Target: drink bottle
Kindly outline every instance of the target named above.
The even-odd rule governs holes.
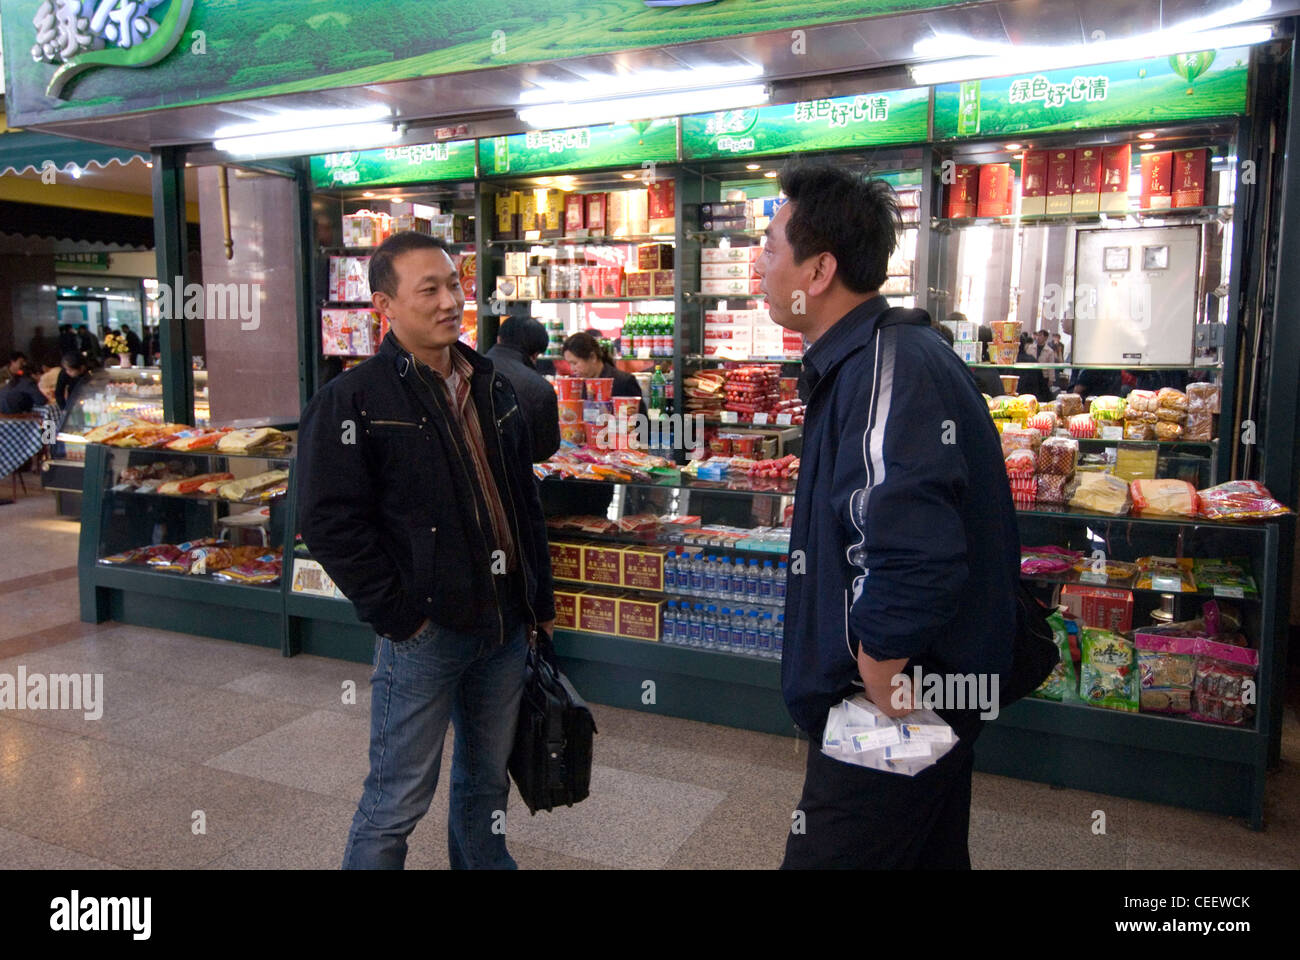
[[[701,596],[703,592],[704,561],[702,552],[697,552],[694,556],[691,566],[690,575],[691,594],[695,596]]]
[[[787,563],[784,561],[779,561],[773,586],[774,590],[773,595],[774,603],[779,606],[783,606],[785,602],[788,582],[788,574]]]
[[[717,648],[717,606],[710,604],[707,608],[703,620],[702,634],[703,648],[712,650]]]
[[[746,653],[750,655],[756,655],[758,646],[758,611],[750,609],[745,619],[744,640],[744,648]]]
[[[719,615],[717,629],[717,637],[718,649],[728,651],[732,649],[732,625],[730,607],[722,606]]]
[[[703,616],[703,609],[702,605],[697,603],[693,607],[690,621],[689,634],[689,646],[698,648],[702,646]]]
[[[771,560],[764,560],[758,584],[758,598],[760,603],[766,605],[773,602],[774,574]]]
[[[666,601],[663,617],[662,634],[663,642],[667,644],[676,644],[677,616],[678,611],[677,601]]]
[[[707,558],[702,576],[702,587],[703,595],[708,598],[717,598],[717,557],[710,554]]]
[[[745,581],[745,600],[750,603],[754,603],[758,601],[759,583],[759,572],[758,561],[755,559],[751,559],[747,569]]]
[[[719,564],[716,579],[716,586],[718,597],[725,600],[732,600],[732,572],[731,561],[729,557],[724,556],[719,558]]]

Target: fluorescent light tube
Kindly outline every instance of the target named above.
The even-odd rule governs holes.
[[[323,153],[383,146],[399,141],[402,135],[391,122],[383,122],[270,133],[215,139],[213,145],[216,150],[236,156],[257,157],[315,155]]]
[[[664,117],[756,106],[767,102],[769,94],[764,84],[753,84],[736,87],[696,90],[588,102],[560,103],[520,108],[517,112],[520,120],[536,129],[560,129],[614,122],[633,118]]]
[[[736,66],[709,66],[685,70],[641,70],[631,73],[610,75],[574,82],[539,83],[536,88],[523,93],[519,99],[521,105],[579,101],[586,99],[596,100],[651,91],[695,90],[757,79],[763,75],[763,67],[754,63]]]

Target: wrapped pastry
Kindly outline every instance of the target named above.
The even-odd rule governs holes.
[[[1155,425],[1142,420],[1124,420],[1123,438],[1129,440],[1148,440],[1155,439]]]
[[[1188,557],[1182,559],[1150,556],[1138,558],[1136,562],[1138,570],[1135,588],[1171,592],[1196,592],[1197,588],[1194,576],[1194,561]]]
[[[1042,440],[1041,435],[1036,431],[1011,426],[1007,426],[1001,433],[1001,444],[1004,457],[1008,455],[1013,451],[1022,449],[1035,451]]]
[[[271,470],[251,477],[227,482],[218,487],[218,494],[225,499],[237,501],[253,495],[266,488],[287,480],[288,474],[286,470]]]
[[[1073,508],[1093,511],[1115,515],[1122,515],[1128,512],[1130,503],[1128,482],[1109,474],[1099,473],[1076,473],[1076,483],[1070,493],[1069,504]]]
[[[1058,425],[1058,419],[1055,413],[1041,411],[1028,419],[1025,427],[1037,431],[1044,437],[1050,437]]]
[[[1056,401],[1059,406],[1059,414],[1063,419],[1084,413],[1083,399],[1079,395],[1072,393],[1062,393]]]
[[[1005,459],[1006,471],[1009,477],[1015,477],[1034,476],[1036,459],[1033,449],[1018,449],[1012,451]]]
[[[1090,410],[1093,419],[1099,422],[1116,422],[1124,419],[1125,411],[1125,401],[1115,396],[1099,396],[1092,399]]]
[[[1154,391],[1140,390],[1132,390],[1127,397],[1125,417],[1132,419],[1136,413],[1154,412],[1158,407],[1157,395]]]
[[[1188,410],[1201,410],[1212,414],[1219,412],[1220,406],[1221,389],[1218,383],[1195,382],[1187,385]]]
[[[1015,397],[1015,407],[1026,417],[1031,416],[1037,413],[1039,409],[1039,402],[1037,398],[1034,394],[1020,394]]]
[[[1188,412],[1186,423],[1183,428],[1183,438],[1190,440],[1213,440],[1213,413],[1206,409],[1192,408]]]
[[[1186,410],[1181,410],[1173,408],[1161,407],[1156,412],[1156,417],[1158,421],[1164,422],[1181,423],[1185,422],[1187,414]]]
[[[1079,448],[1077,441],[1071,438],[1052,437],[1043,441],[1038,452],[1037,468],[1039,473],[1065,477],[1070,476],[1074,471],[1077,464]]]
[[[1195,516],[1197,508],[1197,496],[1194,487],[1188,482],[1175,479],[1134,479],[1130,488],[1135,513],[1144,516],[1177,516],[1190,517]]]
[[[222,437],[216,447],[222,453],[244,453],[252,450],[283,445],[287,440],[287,435],[274,428],[264,427],[231,431]]]
[[[1155,424],[1155,438],[1159,440],[1173,440],[1184,439],[1186,432],[1184,428],[1181,424],[1161,421]]]
[[[1067,489],[1073,478],[1072,475],[1039,474],[1036,495],[1039,502],[1051,504],[1062,505],[1068,501]]]
[[[1208,519],[1225,520],[1251,519],[1283,515],[1291,511],[1273,497],[1267,488],[1257,482],[1248,480],[1237,480],[1227,482],[1198,492],[1198,505],[1200,515]]]
[[[1082,413],[1069,416],[1068,427],[1071,437],[1080,438],[1095,438],[1097,431],[1096,423],[1091,414]]]
[[[1188,408],[1188,395],[1174,388],[1164,387],[1157,392],[1157,408],[1171,409],[1185,412]]]

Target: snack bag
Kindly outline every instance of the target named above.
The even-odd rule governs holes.
[[[1021,575],[1027,577],[1062,574],[1071,570],[1073,565],[1082,555],[1077,552],[1054,546],[1022,547],[1021,556]]]
[[[1199,558],[1194,561],[1193,575],[1199,589],[1206,590],[1225,595],[1230,591],[1240,591],[1240,595],[1257,594],[1257,586],[1249,571],[1248,561],[1242,559],[1226,560]]]
[[[1197,720],[1232,725],[1243,725],[1251,721],[1255,715],[1254,696],[1245,696],[1245,685],[1249,680],[1253,683],[1258,663],[1258,651],[1207,639],[1195,640],[1197,656],[1197,663],[1190,717]]]
[[[1089,412],[1096,422],[1117,422],[1124,419],[1125,407],[1124,400],[1116,396],[1100,396],[1093,398]]]
[[[1001,441],[1004,458],[1016,450],[1025,450],[1036,451],[1042,438],[1037,431],[1009,426],[1002,431]]]
[[[1035,473],[1036,459],[1032,449],[1016,449],[1006,456],[1005,463],[1006,471],[1009,477],[1026,476],[1031,476]]]
[[[1139,698],[1134,645],[1117,634],[1097,628],[1084,628],[1080,643],[1082,656],[1080,671],[1080,698],[1090,705],[1129,712],[1137,712],[1139,705]]]
[[[1147,712],[1185,714],[1191,711],[1197,660],[1195,651],[1196,639],[1188,637],[1164,635],[1139,631],[1135,639],[1138,660],[1140,684],[1140,711]]]
[[[1094,438],[1097,433],[1097,425],[1091,414],[1077,414],[1069,416],[1068,423],[1068,429],[1073,438]]]
[[[1073,564],[1073,569],[1079,576],[1080,582],[1100,584],[1107,586],[1127,586],[1138,572],[1138,568],[1136,564],[1106,558],[1103,563],[1099,557],[1096,561],[1090,556],[1083,556]]]
[[[1153,413],[1158,409],[1158,398],[1156,392],[1145,390],[1132,390],[1127,397],[1125,419],[1146,419],[1140,414]]]
[[[1060,656],[1058,663],[1040,686],[1031,695],[1038,698],[1058,702],[1077,699],[1077,682],[1069,642],[1069,636],[1064,618],[1058,611],[1048,616],[1048,622],[1052,629]]]
[[[1074,438],[1050,437],[1041,444],[1038,454],[1037,468],[1039,473],[1066,477],[1073,473],[1077,464],[1079,449],[1078,442]]]
[[[1161,409],[1167,409],[1186,413],[1189,405],[1188,395],[1174,388],[1164,387],[1157,392],[1157,407]]]
[[[1130,505],[1129,494],[1129,484],[1122,479],[1109,474],[1095,473],[1077,473],[1076,484],[1068,500],[1070,507],[1115,515],[1127,514]]]
[[[1135,588],[1157,590],[1165,592],[1196,592],[1197,588],[1193,573],[1194,563],[1190,558],[1181,559],[1150,556],[1137,559],[1138,574]]]
[[[1251,519],[1283,515],[1289,513],[1289,509],[1272,497],[1271,493],[1261,484],[1246,479],[1227,482],[1198,492],[1199,515],[1208,519],[1223,520]]]
[[[1134,512],[1141,516],[1175,516],[1192,517],[1196,515],[1197,505],[1197,493],[1189,482],[1173,479],[1142,479],[1132,480],[1131,489]]]

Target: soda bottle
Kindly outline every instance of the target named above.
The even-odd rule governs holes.
[[[764,560],[758,583],[758,597],[761,604],[767,605],[773,603],[774,573],[771,560]]]

